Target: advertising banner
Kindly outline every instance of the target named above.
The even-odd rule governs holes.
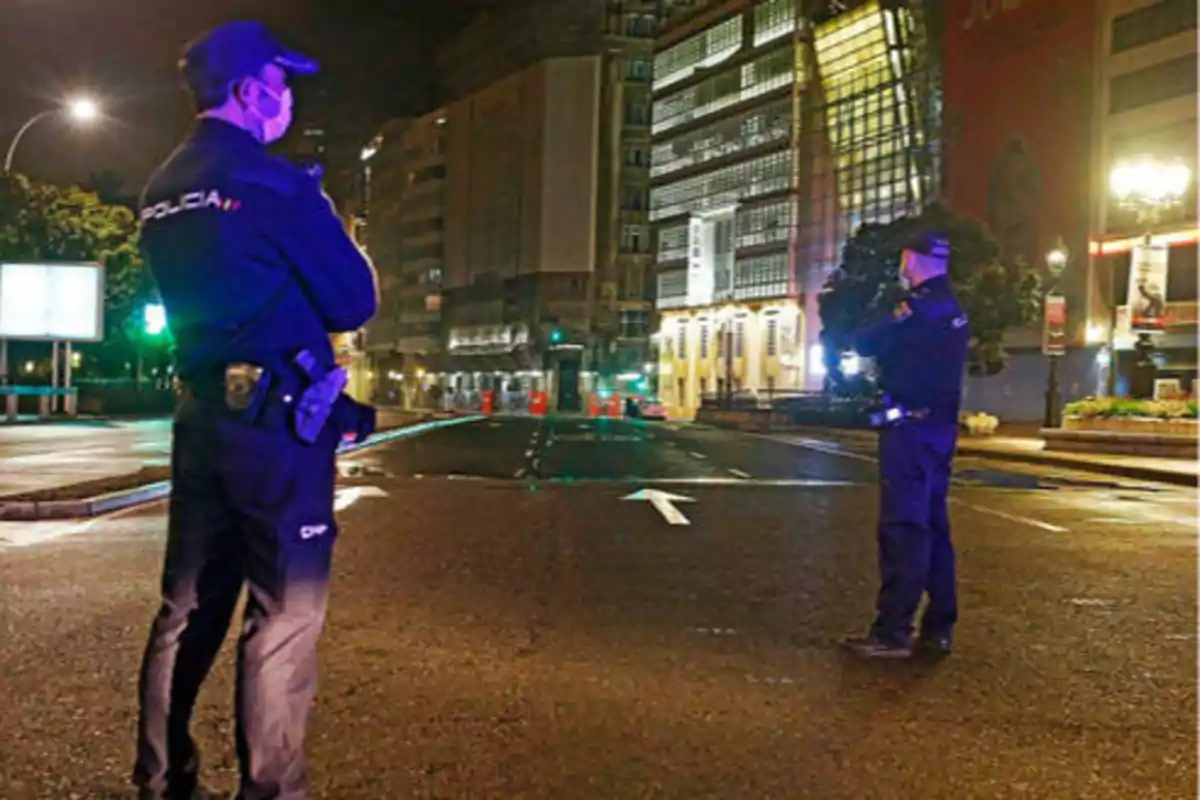
[[[1147,242],[1135,246],[1129,260],[1129,330],[1135,333],[1158,333],[1166,329],[1166,260],[1168,256],[1166,245],[1156,245]]]
[[[1066,300],[1064,296],[1056,294],[1049,294],[1045,297],[1044,306],[1043,353],[1048,356],[1064,355],[1066,348]]]
[[[76,342],[98,342],[103,339],[104,327],[103,305],[104,293],[104,268],[98,263],[70,263],[40,262],[36,263],[0,263],[0,339]]]
[[[1132,248],[1128,292],[1128,304],[1130,308],[1130,329],[1132,333],[1161,332],[1166,328],[1168,257],[1168,247],[1164,244],[1143,243]]]

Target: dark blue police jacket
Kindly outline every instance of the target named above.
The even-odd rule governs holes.
[[[376,285],[370,263],[349,236],[319,184],[303,170],[271,154],[252,135],[222,120],[201,118],[189,136],[153,174],[140,200],[141,248],[160,292],[176,347],[180,374],[185,379],[237,360],[279,369],[302,348],[309,348],[328,369],[335,361],[329,334],[354,330],[366,323],[377,309]]]
[[[880,385],[893,401],[910,410],[928,409],[933,421],[956,424],[961,406],[964,374],[970,336],[969,322],[954,293],[947,277],[941,276],[924,282],[914,289],[891,316],[856,332],[855,348],[859,355],[874,358],[881,374]]]

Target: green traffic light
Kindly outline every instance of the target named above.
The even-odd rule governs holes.
[[[561,342],[563,338],[562,330],[557,329],[553,329],[550,335],[551,342],[556,343]]]
[[[158,336],[164,333],[167,328],[167,322],[165,308],[162,304],[148,304],[143,311],[144,332],[150,336]]]

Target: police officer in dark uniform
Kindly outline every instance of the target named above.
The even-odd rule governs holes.
[[[316,688],[316,649],[325,615],[331,556],[336,534],[334,515],[335,451],[347,430],[360,439],[373,425],[373,411],[341,395],[346,373],[337,368],[329,334],[360,328],[376,312],[377,286],[372,266],[348,235],[316,180],[300,168],[267,153],[265,146],[283,135],[291,121],[290,77],[316,72],[316,62],[284,48],[266,28],[256,23],[234,23],[207,32],[187,47],[180,66],[199,114],[192,132],[151,177],[141,200],[141,247],[156,281],[175,341],[180,395],[173,432],[173,480],[160,610],[153,621],[140,678],[140,710],[134,779],[142,798],[190,798],[197,791],[198,755],[188,725],[199,689],[224,639],[243,585],[249,593],[238,646],[236,725],[242,800],[308,798],[303,739]]]
[[[957,617],[955,557],[950,534],[947,504],[970,331],[967,319],[953,292],[947,273],[950,250],[946,238],[937,231],[920,231],[901,252],[900,280],[910,291],[890,316],[855,333],[855,349],[860,355],[874,358],[880,370],[880,388],[884,390],[883,405],[872,417],[879,430],[881,498],[878,534],[881,581],[876,618],[867,635],[848,639],[843,643],[857,655],[872,658],[908,658],[916,650],[948,655]],[[930,598],[920,624],[919,639],[912,639],[913,623],[923,593]]]

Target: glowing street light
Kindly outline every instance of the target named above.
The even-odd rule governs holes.
[[[15,134],[7,151],[4,163],[4,174],[11,173],[13,161],[17,147],[28,130],[41,120],[51,116],[62,115],[74,122],[87,125],[95,121],[100,117],[100,108],[98,104],[93,98],[81,95],[69,99],[62,105],[42,111],[29,119]]]
[[[1150,158],[1141,158],[1136,160],[1119,163],[1113,167],[1109,177],[1110,189],[1121,203],[1153,210],[1178,202],[1186,192],[1191,178],[1190,171],[1186,165],[1180,162],[1166,163]]]
[[[67,106],[66,110],[71,119],[77,122],[88,123],[95,121],[99,116],[99,107],[95,100],[89,97],[84,96],[73,99]]]

